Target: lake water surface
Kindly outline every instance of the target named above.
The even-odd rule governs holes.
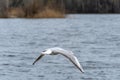
[[[119,80],[120,78],[120,15],[84,15],[80,14],[82,15],[68,15],[68,17],[64,19],[0,19],[0,80]],[[32,64],[35,59],[40,55],[40,52],[47,48],[53,47],[57,47],[56,46],[64,48],[70,50],[72,50],[78,58],[85,71],[84,75],[75,67],[74,67],[72,63],[68,62],[70,61],[61,55],[51,56],[48,55],[42,58],[37,64],[33,66]]]

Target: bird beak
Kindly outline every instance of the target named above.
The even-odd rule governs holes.
[[[40,59],[45,55],[41,54],[33,63],[33,65]]]

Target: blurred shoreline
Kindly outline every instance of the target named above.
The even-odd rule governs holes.
[[[33,9],[29,11],[22,8],[11,8],[6,11],[6,15],[5,18],[64,18],[65,17],[65,13],[61,11],[54,9],[48,8],[50,7],[45,7],[45,9],[41,10],[35,10]],[[34,13],[34,11],[35,11],[35,12]]]
[[[64,18],[65,16],[65,14],[114,14],[112,13],[116,14],[119,14],[120,12],[120,0],[0,0],[0,18]]]

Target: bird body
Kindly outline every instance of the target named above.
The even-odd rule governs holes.
[[[52,51],[51,55],[55,55],[64,53],[65,55],[65,53],[72,54],[73,54],[72,51],[68,51],[58,47],[53,48],[47,49]]]
[[[85,72],[84,71],[77,58],[78,57],[75,57],[73,52],[71,51],[66,50],[58,47],[53,47],[55,48],[51,48],[44,50],[46,51],[41,52],[40,56],[34,61],[33,65],[40,59],[45,55],[55,55],[60,54],[64,56],[70,60],[81,72]]]

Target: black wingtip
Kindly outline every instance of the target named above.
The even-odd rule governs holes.
[[[85,73],[83,70],[82,73]]]
[[[81,69],[79,70],[83,73],[85,73],[83,69],[82,71]]]
[[[35,65],[35,61],[34,63],[31,65]]]

